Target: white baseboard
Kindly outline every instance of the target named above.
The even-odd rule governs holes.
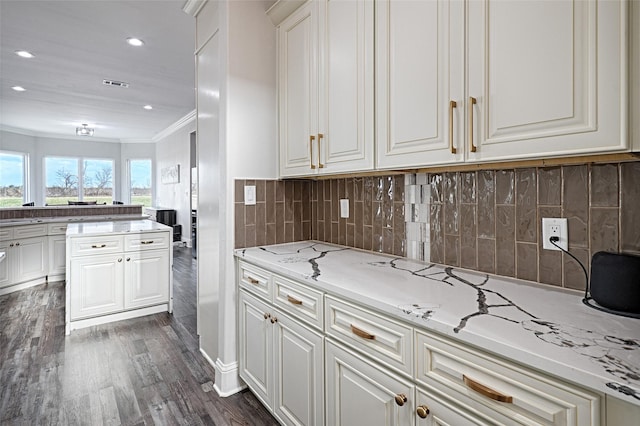
[[[154,306],[135,309],[128,311],[121,312],[95,317],[72,321],[66,323],[66,335],[69,335],[71,331],[97,325],[118,321],[135,318],[158,313],[169,311],[169,305],[167,303]]]
[[[229,364],[224,364],[219,358],[214,362],[205,351],[201,347],[200,351],[204,358],[214,367],[215,371],[214,390],[222,397],[227,397],[236,394],[247,387],[245,383],[240,378],[238,374],[238,363],[234,362]]]
[[[37,279],[30,281],[2,288],[0,288],[0,296],[21,290],[36,286],[47,282],[45,276]]]

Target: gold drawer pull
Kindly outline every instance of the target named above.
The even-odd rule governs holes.
[[[395,397],[395,401],[398,406],[402,406],[407,402],[407,398],[405,394],[397,394]]]
[[[325,166],[321,161],[321,142],[324,137],[325,136],[321,133],[319,133],[318,136],[318,168],[321,169],[325,167]]]
[[[302,301],[295,298],[289,295],[287,297],[288,302],[295,305],[302,305],[303,303]]]
[[[106,244],[102,244],[100,245],[93,245],[90,247],[95,248],[102,248],[106,247]]]
[[[313,163],[313,141],[315,140],[315,136],[314,135],[310,135],[310,141],[309,139],[310,149],[310,168],[312,169],[316,169],[316,167]]]
[[[430,412],[429,408],[425,405],[421,405],[417,407],[416,412],[419,417],[423,419],[427,417],[428,416]]]
[[[512,403],[513,400],[512,396],[506,395],[503,394],[477,382],[463,374],[463,380],[466,386],[475,391],[493,400],[506,403]]]
[[[154,243],[154,240],[148,240],[147,241],[143,241],[139,242],[143,245],[146,245]]]
[[[453,112],[454,108],[456,108],[457,104],[455,101],[451,100],[450,102],[449,113],[449,143],[450,151],[452,154],[456,154],[457,150],[454,146],[454,133],[453,135],[454,130],[453,119],[454,121]]]
[[[247,281],[252,284],[257,285],[259,284],[259,280],[255,279],[251,277],[247,277]]]
[[[369,333],[351,324],[350,326],[351,328],[352,333],[364,339],[371,340],[375,340],[375,335]]]
[[[477,102],[476,98],[472,97],[469,97],[468,112],[469,118],[469,134],[470,152],[476,152],[476,147],[474,144],[473,118],[474,106]]]

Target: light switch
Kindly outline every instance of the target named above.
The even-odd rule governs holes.
[[[256,203],[256,189],[255,185],[246,185],[244,188],[244,199],[245,205],[255,205]]]
[[[349,216],[349,200],[347,199],[340,199],[340,217],[343,218],[348,218]]]

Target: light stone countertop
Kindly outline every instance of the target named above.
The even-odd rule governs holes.
[[[415,326],[439,332],[462,342],[505,357],[591,389],[640,405],[640,320],[600,312],[584,305],[580,294],[529,282],[434,264],[425,263],[319,242],[308,241],[235,250],[235,256],[316,288],[368,306],[391,316],[411,323]]]
[[[140,233],[164,231],[171,230],[172,228],[163,224],[149,220],[117,220],[115,221],[87,222],[79,223],[70,223],[67,228],[66,235],[69,238],[95,235],[114,234]]]

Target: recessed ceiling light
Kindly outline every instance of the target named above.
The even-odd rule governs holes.
[[[23,58],[33,58],[34,56],[33,54],[27,51],[23,50],[17,50],[19,51],[15,51],[15,54]]]
[[[26,89],[24,87],[20,86],[14,86],[11,88],[15,91],[20,92],[26,91]]]
[[[144,45],[144,41],[140,39],[131,37],[126,39],[127,43],[131,45],[132,46],[139,47]]]
[[[143,108],[147,110],[151,110],[154,108],[150,105],[145,105]]]

